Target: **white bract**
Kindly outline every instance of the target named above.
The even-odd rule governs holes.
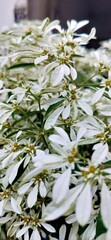
[[[89,34],[81,33],[77,33],[80,28],[88,24],[88,20],[84,20],[79,22],[75,20],[67,21],[67,28],[63,30],[58,20],[51,21],[47,18],[42,21],[28,21],[22,22],[13,26],[9,29],[4,29],[0,35],[0,240],[12,239],[25,240],[95,240],[103,239],[110,240],[111,236],[111,40],[104,42],[98,50],[88,49],[84,46],[92,39],[95,39],[96,29],[92,28]]]

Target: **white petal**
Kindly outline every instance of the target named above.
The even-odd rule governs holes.
[[[66,230],[66,225],[64,224],[60,227],[59,234],[59,240],[65,240]]]
[[[68,143],[70,143],[70,139],[68,135],[64,130],[64,129],[59,127],[55,127],[56,132],[64,139],[66,139],[64,140]]]
[[[57,155],[53,154],[55,155],[48,154],[47,156],[46,154],[46,159],[42,160],[44,161],[39,162],[39,165],[42,166],[42,170],[47,169],[52,169],[57,168],[62,165],[63,165],[63,161],[62,158]],[[38,167],[38,165],[36,162],[35,165],[36,166]]]
[[[62,118],[65,119],[67,119],[69,117],[70,113],[70,104],[68,104],[64,109],[62,114]]]
[[[73,189],[69,190],[69,194],[68,192],[66,199],[59,204],[60,205],[55,204],[55,202],[51,202],[45,209],[43,213],[43,218],[45,221],[49,221],[59,218],[61,216],[62,216],[69,210],[71,206],[75,204],[75,200],[76,200],[79,194],[83,188],[84,186],[84,184],[82,184],[78,186]]]
[[[45,198],[44,197],[46,196],[47,192],[47,190],[43,181],[42,182],[41,180],[39,189],[41,197]]]
[[[0,217],[0,224],[2,225],[10,221],[13,217],[11,217],[7,215],[6,217]],[[1,216],[1,215],[0,214],[0,216]]]
[[[13,111],[8,111],[1,117],[0,118],[0,124],[4,124],[2,123],[6,122],[7,119],[11,116]]]
[[[29,228],[27,225],[26,227],[24,227],[20,230],[17,232],[16,237],[17,238],[19,238],[24,235]]]
[[[89,42],[91,39],[95,39],[96,29],[94,28],[92,28],[89,35],[86,37],[84,37],[83,42],[82,40],[81,44],[85,44]]]
[[[3,82],[4,81],[0,80],[0,88],[1,90],[3,86]]]
[[[111,240],[106,238],[106,233],[102,234],[95,240]]]
[[[36,168],[32,170],[25,176],[23,180],[25,181],[29,180],[28,181],[39,174],[43,171],[43,167],[39,167],[37,168]],[[37,157],[33,158],[36,159],[36,158]],[[36,161],[36,160],[35,159],[35,161]],[[22,188],[22,187],[21,186],[21,188]]]
[[[49,224],[45,223],[41,223],[42,226],[48,231],[52,233],[56,232],[55,228]]]
[[[29,194],[27,200],[28,207],[31,208],[33,207],[37,200],[38,190],[38,184],[36,184],[36,185]]]
[[[73,128],[72,127],[71,125],[70,130],[70,137],[72,141],[76,140],[76,134]]]
[[[21,195],[28,191],[28,190],[31,186],[33,183],[33,181],[29,181],[31,182],[25,184],[21,187],[18,189],[19,196],[20,195]]]
[[[65,139],[60,136],[56,134],[52,134],[49,138],[50,141],[54,143],[61,144],[59,145],[65,146],[67,143]]]
[[[91,106],[82,100],[78,100],[78,103],[80,107],[84,112],[90,116],[94,115],[93,114],[93,112]]]
[[[104,182],[103,184],[101,194],[101,214],[103,222],[106,228],[109,228],[111,225],[111,195],[109,190],[106,184]]]
[[[10,161],[12,160],[13,154],[14,153],[10,153],[2,162],[2,167],[5,168],[9,162]]]
[[[49,235],[49,240],[59,240],[57,238],[50,236]]]
[[[74,31],[76,31],[82,27],[88,24],[90,22],[87,20],[81,20],[83,21],[79,21],[76,25],[74,29]]]
[[[77,76],[77,72],[75,68],[71,67],[71,76],[73,80],[76,80]]]
[[[22,212],[21,208],[17,201],[18,200],[15,200],[12,196],[11,199],[11,206],[14,212],[18,214],[21,214]]]
[[[62,80],[64,76],[64,69],[63,65],[59,65],[61,66],[56,67],[52,74],[51,78],[52,86],[57,86]]]
[[[106,234],[106,236],[105,240],[111,240],[111,226],[110,226]]]
[[[29,240],[29,232],[27,231],[24,235],[24,240]]]
[[[55,20],[51,22],[50,22],[46,28],[44,32],[45,35],[52,31],[53,29],[57,29],[58,31],[62,29],[61,28],[59,24],[59,20]]]
[[[94,104],[98,102],[101,98],[105,90],[105,88],[100,88],[102,89],[97,90],[94,94],[92,98],[92,104]]]
[[[77,221],[77,219],[75,214],[72,214],[70,215],[65,219],[66,223],[71,224]]]
[[[111,168],[107,168],[105,169],[101,170],[105,173],[111,174]]]
[[[62,65],[64,69],[64,73],[67,77],[70,73],[70,69],[69,68],[66,64],[62,64]]]
[[[33,162],[39,161],[40,159],[40,161],[46,157],[46,153],[44,151],[37,149],[36,152],[36,157],[33,157],[32,161],[33,159]]]
[[[77,240],[77,235],[78,229],[79,227],[77,223],[74,223],[70,231],[69,238],[69,240]]]
[[[33,232],[31,236],[30,240],[41,240],[41,237],[38,230],[36,229],[34,230],[33,231]]]
[[[83,226],[87,224],[91,215],[92,207],[92,202],[91,187],[89,182],[88,182],[81,193],[77,200],[76,209],[76,213],[77,219],[80,225]]]
[[[53,112],[48,118],[45,123],[44,129],[45,128],[47,130],[54,126],[55,125],[58,118],[62,112],[64,108],[63,106],[61,107],[60,107]]]
[[[96,223],[93,223],[89,225],[84,232],[82,236],[82,240],[94,240],[95,239],[96,231]]]
[[[96,149],[92,155],[92,163],[97,166],[98,166],[98,164],[102,163],[105,159],[106,155],[107,157],[108,149],[108,145],[107,144],[103,144],[103,145]]]
[[[71,168],[68,169],[62,174],[61,175],[57,180],[53,188],[53,192],[52,195],[53,199],[57,204],[61,202],[65,197],[68,191],[69,187],[70,180],[71,174]]]
[[[37,57],[34,61],[35,66],[36,65],[42,62],[43,62],[43,61],[48,59],[48,55],[43,56]]]
[[[2,216],[3,210],[4,200],[1,200],[0,203],[0,216]]]
[[[107,104],[104,104],[100,110],[100,113],[105,116],[111,116],[111,106]]]
[[[111,89],[109,89],[108,94],[111,99]]]
[[[16,177],[18,172],[18,170],[20,166],[24,160],[25,159],[22,159],[16,164],[15,165],[12,169],[11,173],[9,177],[9,183],[12,184],[12,183]]]
[[[86,131],[86,128],[84,126],[80,128],[77,134],[77,141],[79,141],[84,135]]]
[[[16,142],[17,140],[22,133],[22,131],[19,131],[16,135]]]

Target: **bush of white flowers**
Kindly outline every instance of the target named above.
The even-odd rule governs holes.
[[[95,28],[93,28],[89,34],[77,34],[78,29],[86,25],[89,21],[85,20],[77,23],[75,20],[68,21],[66,30],[61,27],[58,20],[50,22],[48,18],[42,21],[23,22],[16,24],[11,29],[4,29],[0,35],[0,240],[70,240],[111,240],[111,40],[103,42],[98,50],[91,49],[89,50],[85,47],[90,40],[95,38]]]

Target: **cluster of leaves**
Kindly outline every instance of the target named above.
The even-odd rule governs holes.
[[[0,36],[0,227],[0,232],[1,240],[11,239],[28,240],[41,240],[45,239],[52,240],[92,240],[96,239],[100,240],[105,239],[110,240],[111,226],[111,144],[111,45],[110,41],[104,42],[100,48],[96,50],[88,50],[85,46],[90,40],[95,38],[95,28],[93,28],[89,34],[79,34],[75,32],[89,22],[85,20],[78,23],[74,20],[67,22],[67,29],[62,29],[58,20],[51,22],[47,19],[40,21],[25,22],[14,25],[11,29],[4,29]]]

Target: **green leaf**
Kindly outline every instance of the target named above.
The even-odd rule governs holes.
[[[73,54],[70,56],[74,57],[79,58],[86,58],[84,56],[77,54]]]
[[[105,166],[105,168],[109,168],[109,165],[111,167],[111,160],[108,161],[103,164]],[[106,166],[105,165],[106,165]]]
[[[64,99],[60,100],[59,102],[55,103],[50,106],[49,107],[46,112],[45,117],[47,117],[50,113],[58,108],[64,101]]]
[[[33,63],[26,63],[20,64],[22,63],[18,64],[17,64],[7,68],[9,70],[19,68],[31,67],[35,67],[35,64]]]
[[[97,217],[96,233],[96,238],[102,234],[107,232],[107,230],[104,225],[102,221],[101,213],[99,211],[99,213]]]

